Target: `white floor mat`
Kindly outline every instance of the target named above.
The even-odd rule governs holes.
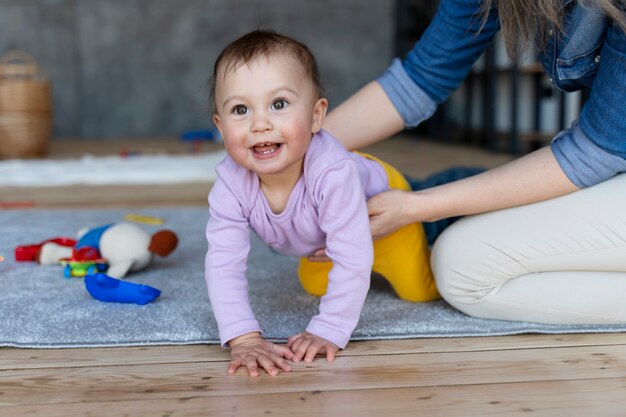
[[[117,156],[101,156],[85,155],[79,159],[49,160],[23,160],[17,159],[0,161],[0,186],[20,186],[24,187],[61,186],[77,184],[91,184],[95,185],[110,184],[167,184],[189,182],[207,182],[214,181],[216,177],[215,167],[226,155],[225,150],[206,154],[182,155],[142,155],[125,157]]]

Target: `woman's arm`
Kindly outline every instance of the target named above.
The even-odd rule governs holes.
[[[443,0],[440,5],[431,23],[418,42],[402,61],[395,61],[377,81],[369,83],[328,115],[324,126],[350,150],[363,148],[399,132],[405,127],[414,127],[432,115],[438,103],[442,103],[452,91],[456,90],[465,78],[473,63],[489,45],[499,27],[497,14],[494,9],[484,21],[482,12],[483,0]]]
[[[328,114],[323,127],[340,140],[345,147],[350,150],[360,149],[396,134],[404,129],[404,121],[385,92],[378,82],[373,81],[366,85]]]
[[[386,235],[409,223],[438,220],[443,218],[480,213],[537,202],[569,193],[579,189],[566,176],[557,162],[550,148],[546,147],[499,167],[469,178],[412,193],[399,191],[389,191],[372,197],[368,202],[372,232],[375,239]]]

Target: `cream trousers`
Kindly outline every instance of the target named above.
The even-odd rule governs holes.
[[[450,304],[468,315],[482,318],[525,321],[554,324],[573,324],[626,323],[626,174],[621,174],[600,184],[549,201],[467,217],[453,224],[439,237],[434,246],[431,259],[433,270],[440,293]]]

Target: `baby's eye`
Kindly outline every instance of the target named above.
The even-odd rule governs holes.
[[[248,110],[248,109],[246,106],[242,105],[237,105],[233,107],[232,112],[233,113],[237,115],[243,115],[247,114]]]
[[[272,109],[277,110],[281,110],[287,107],[288,106],[288,102],[284,99],[276,99],[272,104]]]

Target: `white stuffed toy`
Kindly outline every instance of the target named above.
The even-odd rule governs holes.
[[[168,230],[161,230],[152,235],[134,224],[128,223],[117,223],[93,229],[81,229],[78,234],[79,240],[74,248],[61,246],[54,243],[46,243],[41,248],[38,258],[39,264],[51,264],[65,258],[70,258],[77,249],[88,246],[93,247],[99,251],[101,257],[105,259],[109,265],[106,274],[115,278],[124,278],[128,272],[138,271],[146,268],[152,261],[155,255],[166,256],[176,249],[178,241],[176,234]]]

